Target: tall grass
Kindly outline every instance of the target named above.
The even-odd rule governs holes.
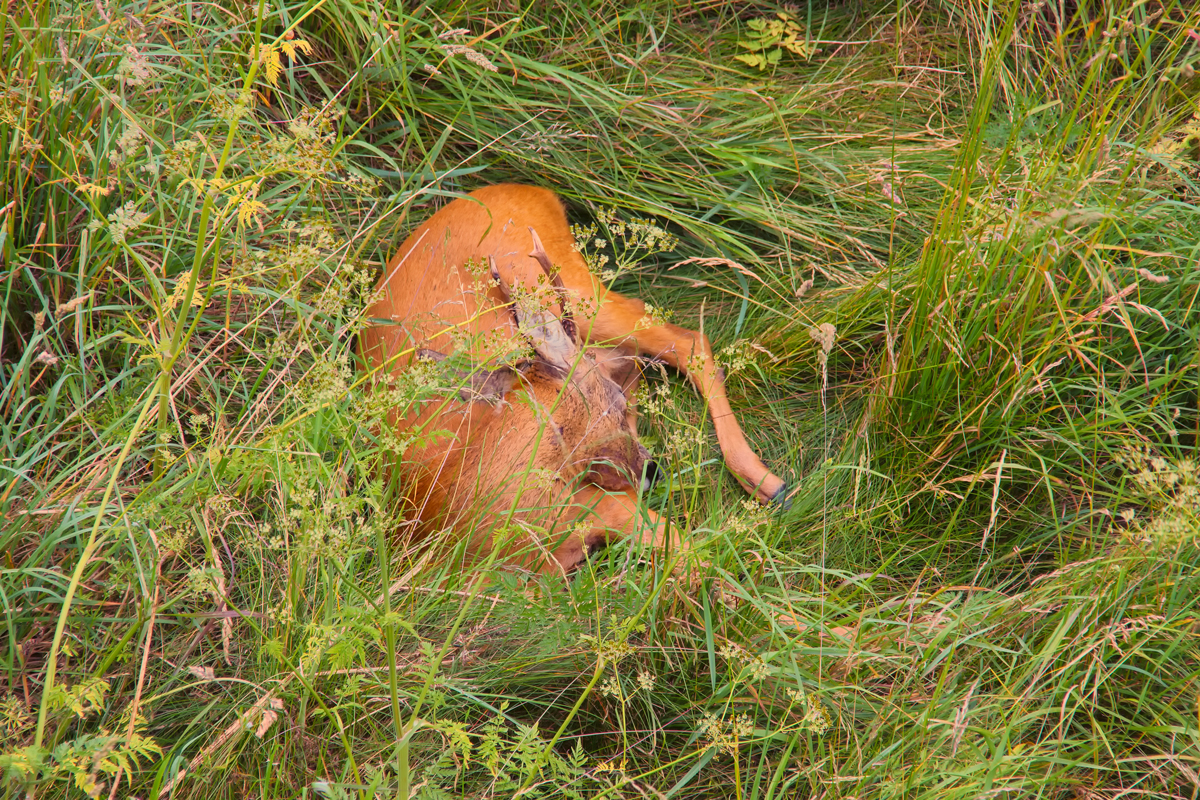
[[[336,1],[263,5],[55,3],[15,7],[0,22],[6,89],[0,100],[4,304],[0,309],[0,555],[0,766],[5,796],[916,797],[1200,796],[1200,691],[1197,434],[1200,19],[1188,3],[807,3],[789,11],[820,51],[760,73],[733,59],[753,20],[778,10],[730,3],[426,4],[407,9]],[[740,420],[757,450],[794,488],[789,511],[756,508],[723,470],[700,402],[674,377],[652,379],[656,399],[641,432],[671,473],[649,501],[683,524],[706,565],[695,582],[665,575],[632,545],[611,547],[570,580],[535,581],[491,562],[465,569],[397,539],[398,503],[376,467],[390,447],[376,432],[389,410],[366,390],[349,357],[378,268],[406,231],[453,194],[503,179],[554,185],[582,225],[610,206],[624,218],[651,216],[681,239],[675,254],[645,256],[608,245],[616,289],[640,296],[714,339]]]

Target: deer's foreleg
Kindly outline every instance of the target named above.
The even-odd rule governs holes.
[[[785,482],[771,472],[748,444],[728,402],[722,374],[713,359],[710,341],[704,334],[671,324],[645,325],[645,303],[610,292],[605,295],[586,337],[595,344],[633,346],[639,354],[662,360],[686,375],[707,403],[726,465],[742,485],[762,502],[785,502],[787,492]]]

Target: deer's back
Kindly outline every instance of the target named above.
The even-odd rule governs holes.
[[[495,306],[503,301],[502,292],[488,284],[487,260],[489,256],[520,282],[533,279],[541,270],[529,255],[533,247],[529,227],[536,229],[552,261],[562,269],[562,278],[576,291],[591,289],[590,276],[580,256],[574,250],[563,206],[554,193],[538,187],[504,184],[480,189],[443,207],[408,237],[388,265],[380,285],[382,295],[368,312],[370,317],[395,323],[370,327],[362,335],[363,352],[395,359],[393,370],[410,362],[412,354],[396,355],[415,347],[425,347],[447,354],[467,347],[474,359],[482,363],[511,346],[516,330],[511,314]]]

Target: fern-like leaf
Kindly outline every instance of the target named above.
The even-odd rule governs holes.
[[[298,52],[302,52],[307,55],[312,55],[313,49],[307,41],[302,39],[296,39],[289,41],[286,40],[280,44],[281,48],[288,56],[290,61],[294,63],[298,60]]]

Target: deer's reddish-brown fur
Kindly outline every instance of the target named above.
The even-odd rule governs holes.
[[[648,462],[625,402],[632,381],[631,354],[660,359],[687,374],[708,405],[727,466],[743,486],[764,502],[781,499],[785,486],[750,449],[731,410],[707,337],[695,331],[647,320],[644,302],[606,290],[575,250],[562,204],[552,191],[529,186],[497,184],[445,205],[407,239],[386,268],[371,318],[391,321],[364,330],[359,349],[370,366],[392,373],[405,368],[421,352],[451,354],[480,367],[468,378],[463,401],[455,395],[396,422],[399,426],[446,430],[449,434],[410,450],[403,458],[408,502],[423,525],[452,527],[472,537],[476,550],[492,546],[488,537],[477,533],[500,523],[524,531],[525,563],[540,569],[571,569],[591,547],[613,535],[637,534],[660,547],[666,544],[667,526],[651,512],[638,509],[636,487]],[[534,345],[535,357],[515,367],[491,369],[522,335]],[[556,294],[545,275],[555,272],[561,281]]]

